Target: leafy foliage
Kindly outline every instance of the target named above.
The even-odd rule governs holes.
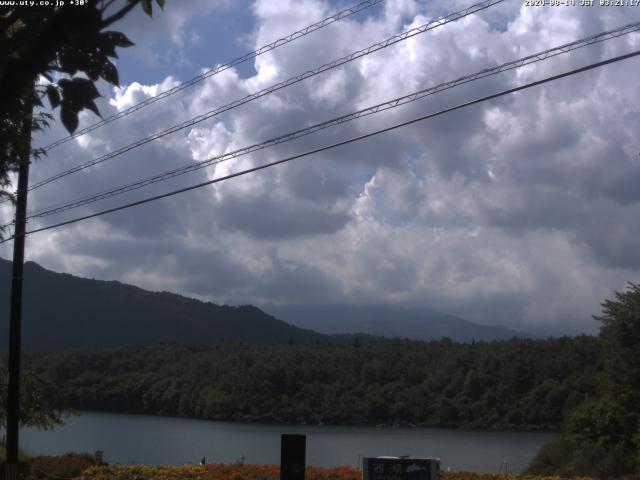
[[[18,475],[20,479],[25,478],[29,471],[29,463],[31,459],[29,452],[21,448],[18,451]],[[4,476],[6,465],[6,448],[5,441],[3,438],[0,444],[0,479],[4,479],[6,477]]]
[[[488,343],[460,344],[446,340],[435,342],[389,340],[347,345],[252,345],[229,343],[195,346],[168,344],[97,351],[72,351],[28,356],[25,361],[39,374],[60,385],[62,397],[79,410],[124,412],[191,417],[216,420],[343,424],[391,424],[481,428],[558,429],[564,414],[594,394],[597,387],[593,379],[601,366],[596,338],[584,336],[575,339],[521,340]]]
[[[23,371],[21,378],[20,400],[21,426],[33,426],[46,429],[62,424],[62,412],[68,405],[60,398],[58,388],[49,380],[31,371]],[[7,385],[7,369],[3,364],[0,370],[0,427],[4,428],[6,419]]]
[[[31,459],[29,452],[24,449],[20,448],[18,453],[19,463],[24,466],[28,463]],[[4,440],[0,442],[0,469],[2,469],[6,461],[6,446]]]
[[[33,108],[43,108],[42,99],[46,97],[53,109],[60,108],[60,118],[68,132],[73,132],[78,126],[78,114],[84,109],[88,109],[99,115],[95,100],[100,96],[93,82],[102,79],[117,86],[119,82],[117,69],[110,59],[117,58],[116,47],[127,47],[133,45],[123,33],[104,30],[122,18],[139,3],[149,16],[152,12],[151,0],[128,0],[116,9],[113,1],[103,2],[91,1],[79,8],[24,6],[3,7],[0,16],[0,196],[11,197],[7,191],[10,184],[8,173],[17,168],[20,153],[30,148],[30,134],[22,128],[24,122],[32,121],[35,129],[42,128],[52,119],[51,115],[42,111],[31,112]],[[161,8],[165,0],[156,0]]]
[[[601,322],[600,336],[603,344],[606,366],[605,386],[608,393],[613,396],[623,405],[633,410],[636,415],[640,414],[640,284],[630,283],[626,292],[615,292],[615,300],[607,300],[602,304],[603,310],[603,315],[595,318]]]
[[[600,387],[595,394],[571,412],[564,425],[561,439],[543,448],[528,470],[533,473],[559,472],[568,475],[582,474],[603,477],[619,477],[626,474],[640,474],[640,285],[630,283],[627,291],[615,294],[615,300],[607,300],[602,304],[603,315],[595,318],[601,322],[600,335],[604,367],[598,383]]]

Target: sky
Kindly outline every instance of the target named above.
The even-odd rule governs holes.
[[[146,205],[32,235],[27,239],[26,258],[52,270],[85,277],[125,282],[156,291],[170,291],[221,304],[331,304],[424,306],[484,324],[499,324],[531,332],[596,333],[601,302],[640,277],[640,142],[637,135],[640,122],[640,59],[634,58],[450,113],[354,143]],[[539,6],[508,0],[482,12],[439,27],[262,98],[29,193],[31,212],[240,148],[524,56],[640,20],[640,7]],[[136,45],[119,51],[120,88],[100,84],[99,110],[106,117],[330,15],[352,3],[326,0],[168,0],[163,13],[156,7],[152,20],[138,10],[112,28],[125,32]],[[54,149],[31,167],[32,183],[407,30],[471,5],[473,1],[386,0],[381,4],[223,72],[137,112]],[[121,196],[29,223],[31,229],[221,176],[361,135],[487,95],[640,48],[640,34],[634,33],[446,91],[414,102]],[[43,146],[66,135],[59,123],[34,137],[34,145]],[[81,127],[99,120],[91,111],[82,113]],[[11,243],[0,245],[1,257],[11,259]],[[2,223],[12,220],[6,203],[0,211]]]

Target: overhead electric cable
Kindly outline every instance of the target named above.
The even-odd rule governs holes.
[[[241,176],[301,158],[355,142],[403,127],[490,100],[580,73],[640,55],[640,49],[631,53],[625,54],[559,74],[483,97],[432,113],[376,131],[299,154],[275,161],[186,187],[119,206],[36,229],[26,232],[25,235],[32,234],[68,225],[107,214],[116,212],[161,199]],[[1,241],[0,244],[8,241],[16,237],[10,237]]]
[[[317,75],[412,37],[486,9],[494,5],[501,3],[506,0],[485,0],[462,10],[455,12],[423,25],[393,36],[384,41],[377,43],[314,69],[293,77],[252,94],[210,111],[162,131],[149,136],[90,161],[59,173],[34,184],[29,187],[30,191],[64,177],[111,159],[150,142],[184,129],[237,107]]]
[[[31,213],[27,217],[28,219],[48,216],[142,188],[146,186],[198,170],[279,144],[309,135],[318,131],[370,115],[385,111],[470,82],[535,63],[590,45],[619,37],[626,34],[640,30],[640,21],[605,32],[594,35],[511,61],[431,87],[375,105],[320,123],[261,142],[197,162],[180,167],[98,193],[67,202]]]
[[[356,5],[346,8],[331,16],[263,46],[242,56],[204,72],[187,81],[180,84],[155,96],[146,99],[130,107],[58,140],[44,147],[44,150],[48,151],[60,145],[137,111],[194,85],[208,78],[291,42],[354,14],[381,3],[386,0],[365,0]]]

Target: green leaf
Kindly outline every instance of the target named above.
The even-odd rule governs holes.
[[[118,72],[116,68],[113,63],[107,60],[103,65],[103,67],[101,75],[105,80],[114,85],[119,86],[119,77]]]
[[[60,104],[60,94],[57,88],[53,85],[49,85],[46,87],[46,91],[50,104],[53,109],[57,108]]]
[[[152,7],[151,0],[141,0],[141,3],[143,10],[147,15],[152,16]]]
[[[107,57],[118,58],[116,51],[116,46],[112,40],[111,32],[101,32],[99,35],[98,47],[101,55],[103,55]]]
[[[90,101],[86,103],[84,107],[94,112],[97,116],[101,117],[100,113],[94,101]]]
[[[100,93],[92,81],[85,78],[74,78],[70,80],[64,79],[59,81],[60,88],[62,89],[62,97],[67,101],[75,108],[79,111],[90,101],[99,97]]]
[[[61,119],[63,124],[69,133],[73,133],[76,129],[78,125],[78,113],[71,108],[68,104],[62,102],[61,113]]]
[[[16,34],[22,29],[23,29],[25,25],[23,21],[20,19],[16,19],[16,21],[7,28],[6,27],[5,33],[5,37],[9,39]]]
[[[82,49],[65,47],[65,48],[60,49],[59,56],[59,61],[60,67],[63,71],[71,76],[76,74],[79,71],[84,70],[84,65],[86,61],[85,57],[85,53]]]
[[[100,115],[93,99],[100,97],[99,93],[93,82],[87,79],[81,78],[74,78],[72,79],[62,79],[59,83],[62,93],[62,109],[61,116],[66,109],[75,113],[76,117],[79,112],[86,108],[91,110],[98,115]],[[66,113],[66,117],[70,122],[70,114]],[[77,127],[77,117],[75,123]],[[63,123],[65,121],[63,117]]]
[[[101,75],[102,71],[102,65],[98,64],[91,59],[91,63],[87,63],[86,67],[84,71],[91,81],[97,81]]]
[[[165,1],[166,0],[156,0],[157,4],[159,5],[161,9],[164,9]]]
[[[134,45],[134,43],[130,41],[126,35],[120,32],[112,31],[103,32],[103,37],[109,42],[114,45],[118,47],[124,48],[129,47]]]
[[[70,88],[72,89],[74,96],[77,91],[79,98],[86,98],[92,100],[101,96],[99,92],[92,81],[84,78],[73,78],[70,83]]]

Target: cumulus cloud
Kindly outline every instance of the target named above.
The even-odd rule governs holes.
[[[179,8],[167,4],[162,13],[154,2],[153,6],[154,12],[153,17],[149,17],[139,8],[132,10],[129,14],[116,24],[121,31],[126,32],[129,37],[136,45],[133,49],[127,50],[140,62],[150,65],[157,65],[171,62],[175,63],[188,61],[184,51],[191,45],[201,40],[198,33],[190,29],[190,23],[199,16],[206,16],[213,12],[225,11],[230,8],[232,4],[231,0],[191,0],[187,2],[180,2]]]
[[[640,212],[640,160],[636,129],[640,116],[637,60],[631,60],[452,113],[371,139],[137,208],[31,237],[28,257],[49,267],[91,277],[117,279],[153,289],[164,289],[221,302],[252,303],[334,303],[424,305],[481,322],[560,332],[593,331],[600,301],[640,274],[637,219]],[[33,193],[30,202],[35,209],[220,154],[510,60],[627,23],[629,8],[535,8],[511,2],[450,24],[224,114]],[[233,68],[153,106],[59,148],[33,169],[35,181],[341,56],[447,13],[430,1],[388,0],[376,13],[347,19],[255,59],[255,75],[243,78]],[[345,139],[639,47],[640,35],[633,34],[432,96],[424,100],[223,163],[120,198],[67,213],[62,219],[234,172]],[[333,6],[325,1],[255,0],[252,9],[255,47],[328,15]],[[171,72],[154,86],[132,83],[106,95],[99,107],[107,116],[176,84]],[[176,44],[181,42],[183,10],[167,19],[173,24]],[[43,143],[64,134],[58,126],[37,139]],[[452,9],[468,5],[461,0],[446,5]],[[85,124],[95,119],[83,114]]]

